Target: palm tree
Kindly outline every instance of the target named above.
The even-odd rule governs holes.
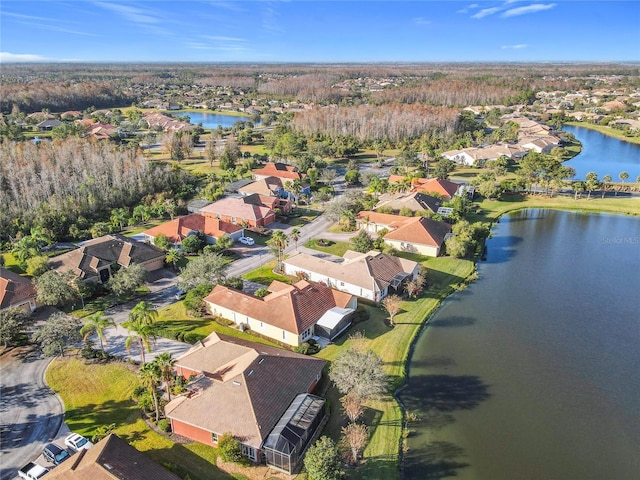
[[[300,238],[300,230],[296,228],[293,228],[289,236],[294,242],[296,251],[297,251],[297,243]]]
[[[168,252],[166,256],[166,262],[171,263],[173,266],[174,270],[177,270],[177,262],[178,262],[184,257],[184,253],[180,250],[175,248],[171,248]]]
[[[129,315],[129,320],[132,322],[139,322],[148,325],[152,325],[157,320],[158,314],[157,310],[155,309],[153,305],[145,301],[141,301],[133,308]]]
[[[628,172],[624,171],[622,171],[621,173],[620,171],[619,177],[623,184],[623,186],[621,187],[621,191],[623,187],[624,189],[624,183],[629,177],[629,176]]]
[[[168,400],[171,400],[171,385],[174,378],[173,370],[175,365],[175,359],[173,359],[171,353],[167,352],[164,352],[156,356],[153,363],[156,364],[159,370],[161,380],[165,382],[167,390]]]
[[[145,364],[145,350],[151,354],[152,349],[152,345],[155,345],[156,339],[155,326],[151,324],[146,324],[139,321],[131,321],[122,325],[130,330],[130,334],[125,340],[125,347],[128,353],[134,343],[139,349],[141,357],[141,363]]]
[[[104,333],[107,328],[111,326],[118,328],[113,318],[105,316],[104,311],[99,311],[91,315],[86,318],[85,325],[81,328],[80,333],[83,337],[85,343],[89,337],[95,333],[99,339],[102,352],[105,354],[104,345],[107,341]]]
[[[268,248],[277,256],[277,268],[280,272],[282,269],[282,259],[284,252],[284,250],[288,242],[288,237],[281,231],[279,230],[274,233],[269,241],[267,241]]]
[[[156,424],[159,420],[159,405],[157,391],[158,386],[161,380],[161,374],[160,370],[156,364],[152,362],[153,363],[144,364],[139,371],[139,377],[143,385],[151,391],[153,397],[155,409],[155,416]]]
[[[612,181],[612,177],[608,174],[603,177],[602,182],[602,198],[604,198],[607,190]]]

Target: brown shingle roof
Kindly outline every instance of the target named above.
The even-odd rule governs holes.
[[[272,293],[263,298],[259,298],[243,292],[220,285],[216,286],[208,296],[204,298],[205,302],[229,309],[289,332],[300,334],[313,325],[329,310],[337,306],[343,308],[349,304],[352,296],[332,289],[323,284],[317,284],[301,281],[293,285],[287,285],[280,282],[274,281],[269,289]]]
[[[164,252],[153,246],[131,239],[119,234],[111,234],[84,242],[80,247],[64,254],[53,257],[50,261],[52,268],[61,271],[71,271],[82,278],[94,276],[99,268],[116,263],[126,267],[133,263],[143,263],[165,256]]]
[[[263,178],[238,189],[238,192],[245,195],[256,193],[262,195],[270,195],[275,196],[283,187],[282,181],[279,177],[268,176],[270,177]]]
[[[244,443],[259,448],[263,440],[273,428],[297,394],[307,392],[321,373],[326,361],[281,349],[212,333],[207,339],[193,347],[176,360],[176,366],[203,373],[188,387],[198,393],[190,395],[184,395],[176,398],[165,407],[167,417],[219,434],[231,432]]]
[[[30,280],[7,269],[0,267],[0,308],[7,308],[21,303],[36,296],[37,292],[35,287]]]
[[[51,480],[55,479],[74,480],[180,480],[180,478],[152,460],[118,437],[114,434],[110,434],[91,448],[87,450],[82,450],[46,474],[46,478]]]
[[[373,251],[364,254],[352,251],[347,251],[344,256],[344,261],[339,263],[302,253],[289,257],[284,263],[323,275],[335,280],[344,282],[370,290],[374,290],[374,285],[378,285],[378,290],[385,288],[396,274],[405,273],[412,273],[417,266],[416,262]]]
[[[171,242],[175,244],[180,244],[182,240],[192,232],[202,231],[206,235],[216,238],[219,238],[225,234],[231,234],[243,229],[241,227],[228,222],[221,221],[216,218],[195,214],[191,214],[169,221],[145,231],[144,234],[153,237],[162,234],[166,235]]]
[[[390,194],[384,194],[380,196],[379,201],[375,208],[387,207],[396,210],[400,210],[404,208],[408,208],[413,211],[425,210],[429,210],[435,213],[442,204],[440,200],[425,193],[419,192],[402,192],[404,193]]]

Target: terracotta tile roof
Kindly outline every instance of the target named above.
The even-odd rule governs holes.
[[[154,237],[160,234],[166,235],[173,244],[180,244],[182,240],[192,232],[202,231],[207,235],[215,238],[219,238],[225,234],[231,234],[243,229],[241,227],[228,222],[221,221],[216,218],[203,216],[198,214],[193,214],[180,217],[152,228],[143,232],[146,235]]]
[[[372,223],[384,226],[390,229],[396,229],[404,225],[414,217],[409,217],[392,214],[388,214],[371,211],[360,211],[356,217],[356,221],[362,224]]]
[[[298,172],[296,167],[280,163],[276,163],[268,162],[263,168],[252,171],[253,176],[270,176],[277,177],[281,179],[289,180],[302,179],[306,177],[306,174],[300,173]]]
[[[166,415],[171,418],[219,434],[231,432],[244,443],[259,448],[297,394],[307,392],[321,373],[326,361],[298,354],[290,351],[212,333],[203,343],[198,343],[176,360],[176,366],[203,373],[187,387],[195,393],[174,398],[165,408]]]
[[[91,448],[87,450],[82,450],[46,474],[46,479],[84,480],[179,480],[180,478],[152,460],[118,437],[114,434],[110,434]]]
[[[216,286],[208,296],[204,298],[205,302],[225,308],[295,334],[300,334],[312,326],[330,309],[334,307],[346,307],[351,299],[352,295],[345,295],[335,291],[325,285],[301,281],[293,285],[288,285],[281,282],[274,281],[269,288],[272,293],[262,298],[220,285]]]
[[[143,263],[165,256],[164,252],[153,246],[131,239],[119,234],[111,234],[84,242],[79,248],[58,256],[52,257],[50,261],[52,268],[61,271],[72,271],[82,278],[94,276],[100,268],[116,263],[126,267],[132,263]]]
[[[434,178],[429,179],[423,178],[414,178],[412,181],[412,191],[419,191],[427,193],[436,193],[448,198],[452,198],[455,194],[460,186],[459,184],[446,180]],[[405,177],[398,175],[391,175],[389,178],[389,183],[394,183],[401,182]]]
[[[284,263],[307,270],[326,277],[370,290],[375,290],[374,285],[379,290],[386,288],[395,275],[402,273],[412,273],[417,266],[416,262],[374,251],[366,253],[360,253],[352,251],[347,251],[344,256],[344,261],[339,263],[302,253],[298,254],[286,259]]]
[[[386,207],[396,210],[400,210],[404,208],[408,208],[413,211],[426,210],[437,212],[438,208],[442,206],[442,202],[436,198],[421,192],[406,192],[402,193],[392,194],[390,193],[381,195],[375,209]]]
[[[200,213],[207,216],[212,215],[214,216],[219,214],[225,216],[234,217],[240,220],[250,220],[255,221],[263,219],[270,215],[274,214],[273,210],[263,206],[245,203],[244,198],[227,197],[201,208]]]
[[[407,242],[409,243],[436,246],[441,246],[444,241],[446,234],[451,232],[451,227],[449,224],[422,217],[409,217],[409,221],[400,227],[386,234],[383,239],[389,239]]]
[[[37,292],[35,287],[29,279],[4,268],[0,267],[0,308],[6,308],[23,303],[25,301],[36,296]]]

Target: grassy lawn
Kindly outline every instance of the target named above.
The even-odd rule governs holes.
[[[294,283],[298,280],[294,277],[278,274],[273,271],[276,266],[276,261],[274,260],[265,264],[262,266],[246,274],[242,275],[243,279],[263,284],[268,286],[273,280],[278,280],[287,283]]]
[[[25,276],[26,272],[12,253],[7,252],[1,254],[4,259],[4,267],[16,273]]]
[[[361,331],[367,339],[361,340],[383,360],[385,370],[391,380],[390,392],[394,391],[405,383],[405,365],[411,344],[425,321],[436,309],[442,300],[456,289],[473,273],[475,268],[472,261],[441,257],[437,258],[413,256],[410,258],[420,262],[428,268],[428,281],[430,288],[420,299],[404,301],[404,311],[396,316],[394,328],[387,325],[387,313],[380,307],[367,306],[370,315],[369,319],[354,326],[349,333]],[[364,464],[348,474],[350,478],[359,479],[382,478],[399,478],[399,451],[401,439],[403,413],[393,397],[390,393],[380,399],[367,404],[367,423],[372,426],[370,440],[364,452]],[[339,394],[331,387],[326,394],[333,408],[332,415],[325,432],[336,439],[340,438],[340,428],[345,424],[339,409]],[[347,334],[319,352],[317,356],[330,361],[336,358],[343,350],[351,345],[354,340]]]
[[[350,246],[348,242],[326,240],[327,245],[318,245],[318,241],[323,239],[312,239],[305,243],[305,247],[317,250],[326,253],[342,257],[347,250],[349,250]]]
[[[617,138],[621,140],[636,144],[640,144],[640,137],[636,136],[634,137],[626,136],[624,132],[620,130],[606,126],[593,124],[588,122],[565,122],[566,125],[581,127],[597,131],[605,135]]]
[[[248,332],[246,333],[226,325],[222,325],[211,318],[201,317],[191,317],[187,312],[183,300],[158,310],[158,319],[156,324],[161,331],[162,335],[168,338],[175,338],[178,333],[181,332],[188,334],[185,340],[196,341],[206,338],[211,332],[214,332],[241,339],[262,343],[273,346],[278,346],[278,345]]]
[[[510,211],[528,208],[543,208],[589,212],[593,213],[602,212],[636,215],[640,215],[640,198],[608,197],[603,199],[595,196],[588,201],[584,195],[581,199],[576,200],[572,197],[549,197],[537,195],[509,195],[498,201],[485,200],[479,203],[479,212],[469,216],[469,221],[494,221],[502,215]]]
[[[96,427],[116,423],[114,433],[160,464],[176,466],[176,473],[184,478],[188,474],[191,479],[214,480],[244,479],[244,476],[232,476],[218,469],[215,464],[217,456],[216,449],[200,444],[181,445],[175,443],[170,439],[151,430],[140,417],[140,412],[131,399],[132,393],[138,382],[135,368],[127,363],[117,362],[104,364],[88,363],[81,359],[69,357],[53,361],[46,373],[46,380],[50,387],[62,397],[65,407],[65,420],[72,431],[91,437]]]

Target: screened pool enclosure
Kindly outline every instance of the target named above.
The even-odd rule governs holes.
[[[309,394],[301,394],[296,396],[286,411],[264,442],[262,449],[265,456],[267,465],[284,471],[290,474],[295,471],[308,445],[321,425],[325,416],[325,399]]]

